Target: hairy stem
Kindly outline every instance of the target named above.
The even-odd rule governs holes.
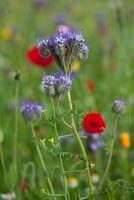
[[[63,163],[62,156],[60,153],[59,156],[61,169],[63,176],[64,183],[65,197],[66,200],[69,199],[66,197],[70,194],[68,194],[68,189],[66,177],[64,168]],[[56,141],[58,145],[58,149],[57,147],[59,153],[61,152],[60,141],[58,134],[57,124],[55,120],[54,124],[55,131],[56,137]],[[53,109],[53,114],[55,119],[56,119],[56,110],[54,102],[55,101],[51,98],[52,105]]]
[[[49,174],[47,173],[47,169],[44,161],[39,147],[38,142],[36,139],[36,135],[33,125],[31,125],[31,128],[33,136],[35,139],[36,150],[37,150],[41,163],[44,171],[45,172],[48,183],[50,190],[51,193],[54,194],[54,189],[52,184],[51,181]]]
[[[13,154],[14,158],[14,166],[15,164],[16,175],[18,175],[17,170],[17,145],[18,131],[18,103],[19,89],[19,83],[20,85],[19,81],[16,82],[15,95],[15,116],[14,123],[15,121],[14,130],[14,156]]]
[[[88,158],[87,160],[87,155],[83,144],[79,135],[77,131],[74,118],[73,109],[71,97],[70,91],[67,93],[69,106],[71,112],[70,113],[72,128],[74,136],[74,137],[77,141],[80,147],[82,154],[85,159],[85,163],[87,171],[88,187],[89,185],[90,191],[90,198],[88,199],[92,200],[94,199],[93,194],[93,186],[92,184],[90,172]]]
[[[113,150],[115,139],[117,127],[118,117],[118,115],[115,116],[114,128],[112,136],[111,147],[110,148],[110,152],[107,164],[104,174],[101,180],[97,190],[96,193],[96,194],[100,191],[107,176],[110,166],[112,158],[113,152]]]

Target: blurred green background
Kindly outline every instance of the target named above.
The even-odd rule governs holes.
[[[133,118],[134,110],[133,106],[134,102],[133,81],[134,80],[133,73],[134,58],[133,54],[134,50],[134,1],[130,0],[125,1],[107,0],[50,0],[46,1],[28,0],[2,0],[0,3],[0,103],[0,128],[4,135],[3,148],[7,171],[10,167],[12,160],[12,152],[14,128],[14,100],[16,81],[12,80],[10,75],[17,70],[20,74],[19,103],[26,99],[44,104],[48,111],[48,115],[51,115],[51,107],[49,98],[40,92],[40,86],[43,70],[48,74],[59,69],[54,63],[51,67],[42,69],[29,63],[26,58],[26,54],[27,50],[37,43],[40,38],[46,39],[56,31],[58,25],[63,24],[74,27],[84,33],[85,41],[90,46],[89,58],[85,61],[79,61],[80,67],[76,72],[76,78],[72,86],[72,94],[73,102],[76,107],[77,112],[83,115],[91,111],[97,111],[103,114],[107,125],[105,141],[109,141],[109,134],[111,133],[113,122],[113,115],[111,112],[111,107],[115,99],[121,99],[126,102],[127,112],[121,117],[118,128],[118,132],[129,132],[131,140],[131,146],[127,153],[133,153],[134,143],[134,131]],[[25,163],[31,160],[36,163],[37,171],[37,177],[35,178],[37,193],[33,198],[37,197],[40,189],[43,185],[44,181],[42,175],[41,167],[34,149],[33,139],[28,128],[23,121],[19,114],[18,148],[19,156],[20,177],[22,176],[21,169]],[[134,159],[130,161],[128,155],[126,160],[121,162],[128,166],[121,173],[130,178],[130,182],[134,180],[134,174],[132,175],[130,171],[134,166]],[[4,183],[3,173],[0,169],[0,193],[6,192],[7,188]],[[38,125],[43,127],[43,134],[48,137],[47,133],[52,134],[50,127],[42,123]],[[86,82],[90,80],[94,81],[95,87],[94,91],[89,91]],[[120,147],[115,158],[119,169],[123,166],[117,161],[119,157]],[[82,130],[80,121],[80,116],[76,117],[78,130]],[[66,101],[64,97],[61,103],[62,109],[66,108],[65,103]],[[66,129],[59,125],[60,132],[66,132]],[[119,146],[119,136],[116,145]],[[28,198],[29,192],[24,199]],[[39,138],[45,136],[39,135]],[[13,182],[11,179],[11,186]]]

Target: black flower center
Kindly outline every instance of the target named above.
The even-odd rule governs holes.
[[[97,128],[98,126],[99,125],[94,122],[90,122],[91,127],[93,128]]]

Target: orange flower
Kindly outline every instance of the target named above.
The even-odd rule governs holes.
[[[123,148],[129,148],[131,144],[130,143],[130,138],[129,133],[125,132],[124,132],[120,134],[120,143]]]
[[[92,80],[88,80],[87,82],[87,86],[90,92],[93,92],[95,90],[96,86],[94,81]]]

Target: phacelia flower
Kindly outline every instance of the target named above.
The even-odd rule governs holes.
[[[48,2],[48,0],[35,0],[34,5],[35,9],[41,9],[47,6]]]
[[[112,107],[112,111],[117,114],[120,114],[126,111],[126,106],[124,102],[125,101],[119,100],[115,100],[115,101]]]
[[[41,56],[38,48],[36,47],[32,47],[32,48],[28,50],[26,54],[28,61],[29,61],[33,64],[38,65],[40,67],[45,68],[50,66],[53,62],[53,57],[49,50],[45,49],[47,50],[43,52],[44,54],[43,58],[42,56]]]
[[[57,26],[58,25],[65,24],[63,25],[67,24],[67,17],[66,13],[64,14],[65,13],[58,15],[57,14],[54,18],[54,22]]]
[[[68,183],[68,187],[74,189],[72,188],[77,188],[78,186],[78,182],[76,178],[74,177],[69,177],[67,181]]]
[[[23,117],[26,122],[33,122],[40,119],[42,114],[43,107],[42,106],[37,104],[37,103],[28,102],[24,102],[20,107],[20,112],[21,112]]]
[[[50,96],[55,97],[59,97],[60,95],[65,93],[69,91],[72,83],[73,78],[74,80],[74,75],[73,71],[69,76],[64,75],[64,72],[62,71],[60,71],[54,74],[54,72],[52,75],[48,76],[45,74],[43,74],[43,79],[41,84],[41,88],[42,92]]]
[[[103,133],[105,128],[106,128],[106,126],[105,122],[100,114],[98,113],[91,112],[91,113],[86,114],[84,117],[82,122],[84,130],[88,133],[91,134],[99,134]]]
[[[93,92],[95,90],[96,86],[94,81],[92,80],[88,80],[87,82],[87,86],[90,92]]]
[[[101,148],[102,146],[102,144],[99,140],[99,136],[95,134],[96,135],[89,135],[89,137],[88,137],[86,142],[87,146],[87,147],[90,151],[94,152]]]
[[[59,25],[57,28],[57,32],[62,33],[68,32],[70,29],[68,26],[64,25]]]
[[[38,43],[38,47],[42,56],[43,52],[43,50],[49,49],[53,56],[55,61],[60,68],[64,71],[71,71],[71,67],[74,62],[77,58],[84,59],[85,59],[88,57],[88,53],[89,51],[88,46],[84,43],[84,39],[82,33],[78,33],[78,32],[71,28],[67,28],[63,30],[65,31],[57,31],[57,33],[53,35],[53,36],[46,40],[43,40]]]
[[[120,143],[123,148],[129,148],[131,144],[130,142],[130,138],[129,134],[130,133],[124,132],[120,134]]]

